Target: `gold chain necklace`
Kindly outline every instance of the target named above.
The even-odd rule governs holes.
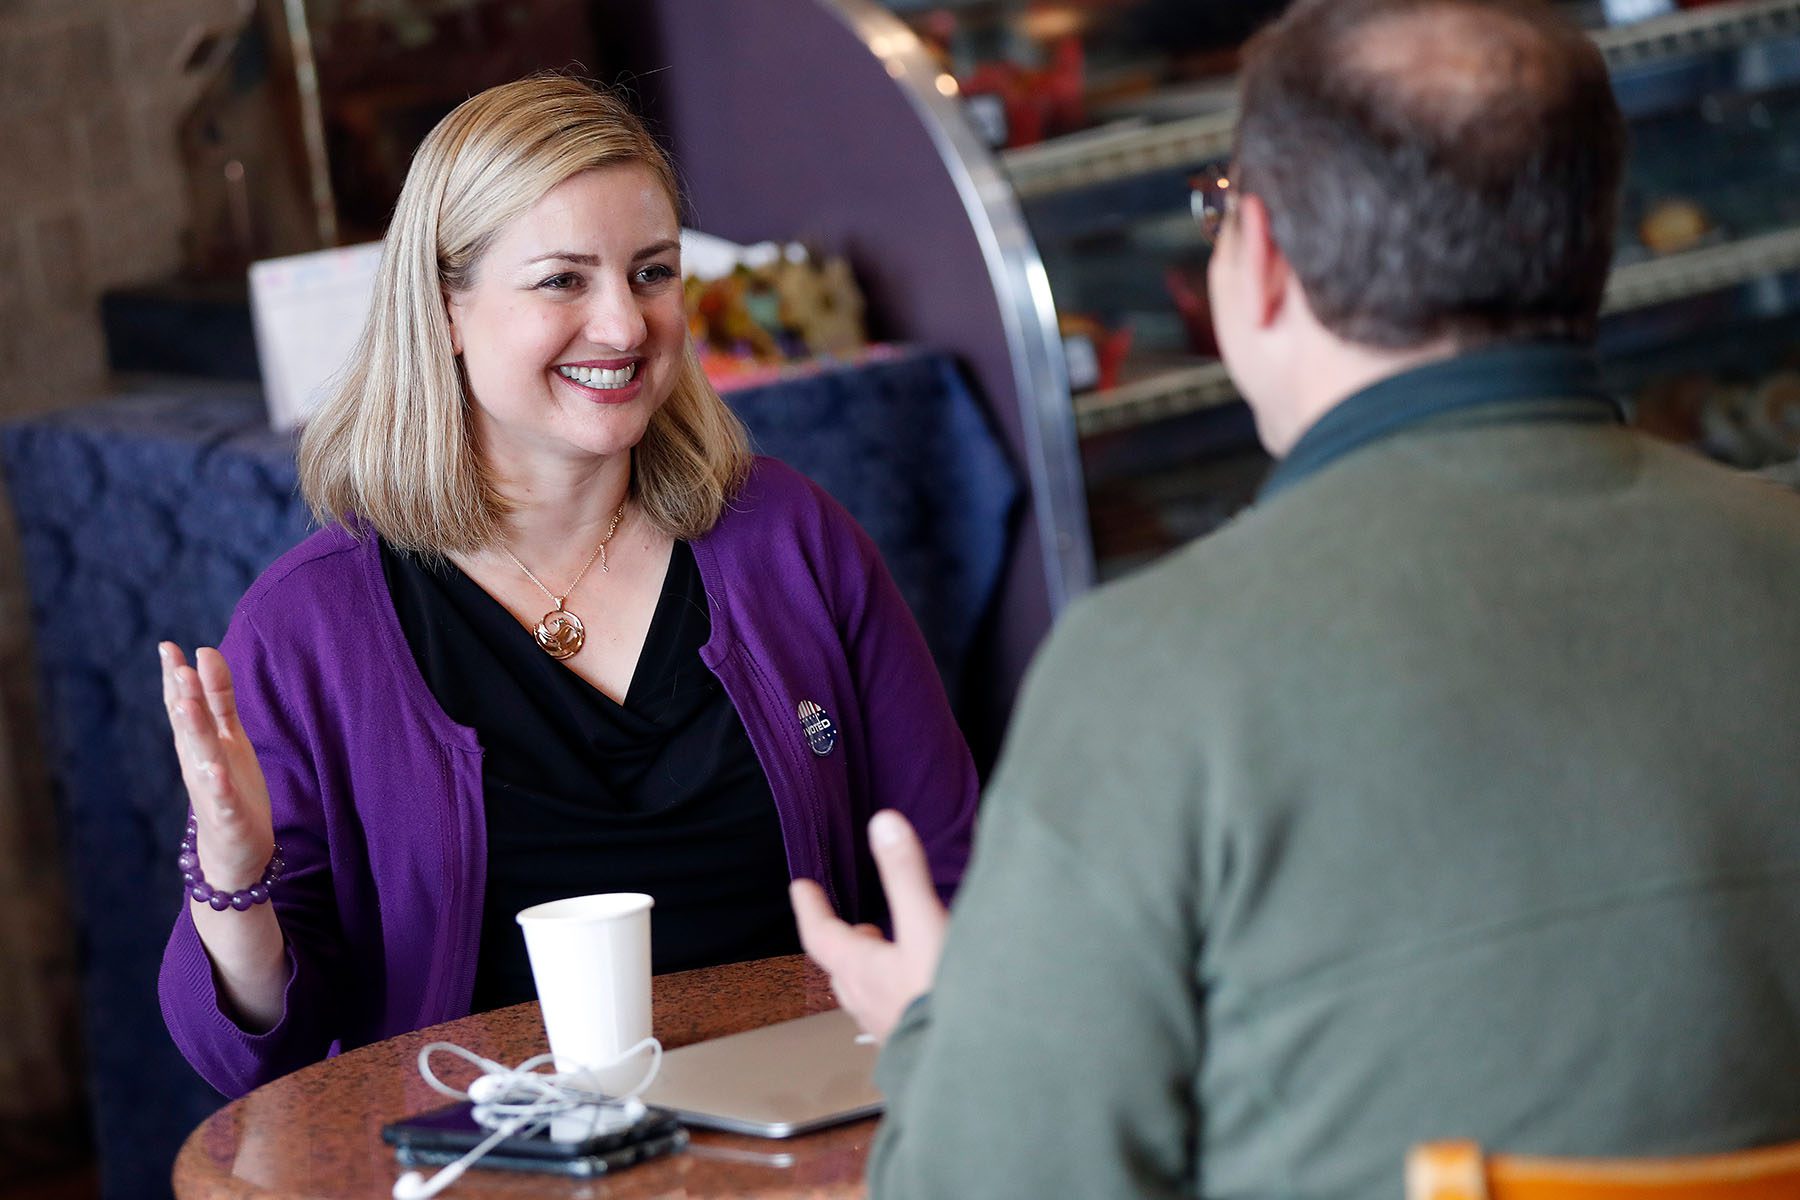
[[[536,642],[551,658],[558,660],[570,658],[581,650],[585,642],[585,627],[579,616],[565,608],[565,601],[597,559],[604,574],[609,571],[606,558],[607,548],[623,518],[627,502],[623,500],[612,518],[605,536],[561,596],[555,594],[507,548],[502,547],[503,552],[556,606],[541,618],[532,631]]]

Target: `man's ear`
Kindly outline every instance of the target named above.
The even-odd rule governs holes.
[[[1279,318],[1296,285],[1290,266],[1274,236],[1270,215],[1261,198],[1253,194],[1240,196],[1235,214],[1245,289],[1250,306],[1248,310],[1259,326],[1270,326]]]
[[[453,354],[459,356],[463,354],[462,336],[459,321],[459,307],[449,292],[443,292],[442,296],[452,344]]]

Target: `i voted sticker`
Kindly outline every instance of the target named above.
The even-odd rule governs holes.
[[[838,734],[835,726],[828,714],[818,703],[806,699],[797,705],[797,714],[809,746],[815,755],[823,757],[829,754],[835,746]]]

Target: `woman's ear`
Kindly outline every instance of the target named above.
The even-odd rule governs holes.
[[[462,338],[459,320],[459,306],[450,293],[442,293],[454,356],[461,356],[463,352]]]

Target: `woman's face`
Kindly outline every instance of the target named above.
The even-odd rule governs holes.
[[[625,453],[641,439],[651,416],[669,395],[682,361],[687,332],[680,272],[679,227],[671,202],[648,167],[626,164],[585,171],[561,183],[502,231],[475,267],[472,287],[447,298],[453,345],[464,364],[481,454],[502,479],[529,480],[558,461],[585,460]]]

